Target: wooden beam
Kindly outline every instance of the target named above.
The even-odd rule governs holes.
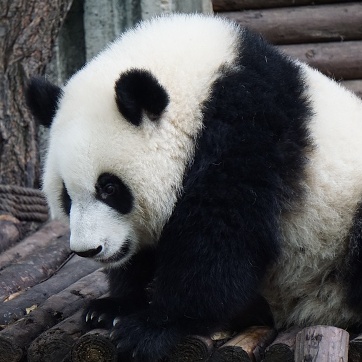
[[[214,12],[236,11],[252,9],[272,8],[281,7],[303,6],[306,5],[316,5],[336,3],[344,3],[351,2],[351,0],[213,0],[212,3]]]
[[[213,357],[215,361],[235,362],[239,361],[248,362],[261,362],[265,348],[273,341],[276,336],[276,330],[263,326],[254,326],[256,327],[251,327],[242,332],[231,339],[213,353]]]
[[[355,94],[361,98],[362,98],[362,79],[359,79],[355,80],[342,81],[341,84],[341,85],[355,93]]]
[[[4,268],[0,273],[0,300],[5,301],[9,299],[13,293],[17,293],[27,288],[35,285],[54,274],[58,268],[69,256],[71,252],[69,246],[69,240],[68,236],[63,236],[59,239],[53,239],[50,243],[33,254],[28,256],[17,263],[12,264]]]
[[[349,333],[342,329],[330,326],[314,326],[305,328],[296,335],[295,361],[314,361],[319,362],[342,361],[348,361]]]
[[[109,338],[109,331],[100,329],[95,329],[83,335],[83,336],[76,341],[72,348],[71,353],[71,362],[97,361],[102,361],[117,362],[117,357],[116,348]]]
[[[4,269],[4,267],[19,261],[28,256],[36,253],[40,249],[52,242],[52,240],[57,239],[64,235],[68,235],[69,229],[65,224],[58,221],[50,221],[44,225],[41,229],[31,235],[18,243],[14,246],[8,249],[4,252],[0,254],[0,269]]]
[[[252,10],[235,12],[221,13],[221,15],[238,23],[262,34],[266,39],[275,44],[285,44],[308,43],[331,41],[351,40],[362,39],[362,2],[356,2],[352,3],[317,6],[292,7],[276,9]]]
[[[29,308],[33,306],[38,306],[51,296],[60,292],[70,285],[99,268],[99,264],[92,260],[74,255],[71,259],[60,268],[56,272],[52,277],[30,288],[4,303],[0,304],[0,325],[6,325],[12,323],[26,315]]]
[[[173,362],[196,361],[206,361],[211,353],[213,349],[213,342],[210,338],[199,336],[187,336],[181,340],[174,350],[169,359],[168,362]]]
[[[288,45],[279,46],[279,48],[289,55],[304,62],[305,62],[318,69],[325,74],[338,80],[362,79],[362,41],[348,41],[350,42],[308,44]]]
[[[265,356],[263,362],[294,362],[294,355],[296,339],[296,334],[302,329],[298,327],[293,327],[286,330],[287,331],[280,332],[273,342],[268,346],[265,352]]]
[[[85,306],[91,299],[97,298],[103,295],[107,292],[108,286],[105,273],[99,269],[76,282],[57,294],[53,295],[49,298],[41,305],[37,307],[24,317],[0,331],[0,355],[3,360],[9,362],[17,362],[26,355],[26,351],[32,341],[46,330],[65,319],[69,317]]]

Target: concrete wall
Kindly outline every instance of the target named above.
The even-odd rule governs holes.
[[[212,13],[212,9],[211,0],[74,0],[70,11],[64,24],[54,48],[54,55],[52,61],[47,68],[47,77],[54,82],[61,85],[88,60],[95,56],[98,52],[104,48],[107,43],[113,40],[121,33],[141,20],[149,19],[151,17],[163,13],[179,12],[188,13],[200,12],[205,13]]]

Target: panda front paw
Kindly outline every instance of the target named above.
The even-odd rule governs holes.
[[[125,316],[136,312],[136,311],[142,307],[131,301],[118,298],[106,297],[108,298],[103,298],[97,299],[90,301],[83,314],[83,321],[86,329],[102,328],[107,329],[111,329],[113,326],[113,322],[116,317]]]
[[[164,320],[157,320],[146,311],[125,317],[119,316],[115,317],[113,321],[113,326],[111,330],[110,337],[120,355],[131,355],[138,362],[153,362],[160,361],[169,356],[173,349],[181,339],[182,335],[181,331],[176,326],[169,323]]]
[[[86,329],[102,328],[107,329],[112,328],[114,318],[120,314],[119,301],[115,298],[103,298],[90,301],[88,305],[83,313],[83,321]]]

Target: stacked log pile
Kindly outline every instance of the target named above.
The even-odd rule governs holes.
[[[362,1],[334,0],[238,0],[213,0],[214,11],[220,15],[233,20],[242,25],[261,33],[264,37],[290,55],[307,63],[338,81],[361,97],[362,97]]]

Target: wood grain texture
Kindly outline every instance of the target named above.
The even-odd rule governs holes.
[[[342,329],[336,327],[326,326],[314,326],[305,328],[296,335],[295,361],[308,361],[329,362],[334,361],[343,362],[347,362],[348,360],[349,333]]]
[[[307,5],[316,5],[338,3],[344,3],[351,2],[351,0],[212,0],[213,9],[215,12],[226,11],[232,11],[252,9],[274,8],[283,7],[289,7]]]
[[[332,41],[351,40],[362,39],[362,1],[353,3],[315,6],[291,7],[276,9],[253,10],[234,12],[221,13],[221,15],[235,21],[241,25],[247,27],[260,33],[268,40],[274,44],[290,44]]]
[[[339,80],[362,79],[362,41],[350,41],[348,42],[338,42],[310,44],[287,45],[279,46],[279,48],[292,57],[307,63],[313,67],[315,67],[328,76]]]

